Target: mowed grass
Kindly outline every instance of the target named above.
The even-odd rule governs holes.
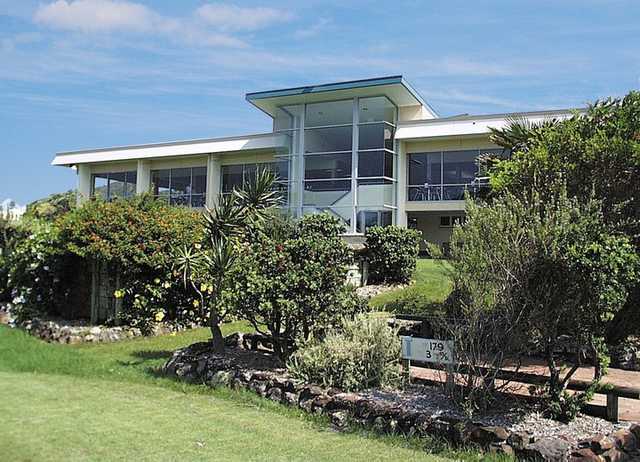
[[[399,313],[428,313],[436,311],[451,292],[453,287],[450,275],[451,265],[445,260],[423,259],[418,260],[416,270],[412,284],[404,288],[378,295],[370,300],[369,305],[377,310]]]
[[[337,433],[331,430],[326,420],[261,398],[252,393],[181,383],[159,376],[157,371],[175,349],[210,338],[208,330],[199,329],[168,336],[130,340],[112,344],[93,344],[77,346],[47,344],[21,331],[0,326],[0,385],[2,392],[0,403],[0,460],[194,460],[303,460],[307,461],[360,460],[373,461],[396,460],[434,461],[443,460],[489,460],[472,451],[454,451],[435,441],[408,439],[398,436],[381,437],[359,429],[349,433]],[[245,322],[224,325],[224,333],[251,330]]]

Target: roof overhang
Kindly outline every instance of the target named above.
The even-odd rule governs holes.
[[[247,93],[246,100],[272,117],[279,106],[353,98],[354,97],[387,96],[397,107],[414,106],[423,106],[434,117],[439,117],[436,113],[411,85],[400,75],[394,76],[308,86],[291,88],[279,90]]]
[[[512,113],[472,116],[459,116],[455,117],[404,122],[399,123],[394,137],[398,140],[414,140],[430,138],[482,135],[489,134],[491,128],[500,129],[506,127],[513,119],[525,119],[532,123],[540,123],[550,119],[563,120],[571,117],[577,113],[583,113],[585,109],[565,109],[558,110]]]
[[[57,153],[51,165],[70,166],[78,164],[114,161],[121,161],[156,158],[197,155],[218,153],[273,151],[280,150],[287,147],[287,140],[285,136],[280,134],[269,133],[254,135],[209,139],[170,142],[153,144],[128,146]]]

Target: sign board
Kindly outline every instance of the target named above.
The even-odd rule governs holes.
[[[446,364],[454,364],[454,349],[453,342],[435,339],[418,338],[406,336],[401,336],[402,346],[402,358],[408,360]]]

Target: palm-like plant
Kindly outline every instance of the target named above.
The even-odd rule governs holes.
[[[540,122],[532,122],[523,116],[515,115],[507,118],[505,127],[500,129],[490,127],[490,140],[497,145],[512,151],[526,151],[533,140],[537,139],[544,130],[557,124],[558,119],[547,119]]]
[[[220,325],[228,313],[220,307],[220,297],[229,275],[235,268],[238,260],[237,243],[246,236],[260,229],[269,215],[278,204],[279,197],[273,186],[276,179],[273,173],[262,169],[256,173],[255,181],[246,183],[241,190],[234,190],[232,194],[220,197],[218,203],[211,209],[207,208],[203,216],[205,236],[204,244],[177,249],[173,266],[181,273],[184,285],[190,285],[199,294],[202,310],[209,310],[209,325],[212,335],[213,350],[220,354],[224,352],[224,339],[221,332]]]

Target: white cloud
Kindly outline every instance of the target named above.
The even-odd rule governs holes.
[[[243,48],[247,46],[244,41],[236,37],[205,27],[193,18],[175,18],[164,16],[142,4],[120,0],[58,0],[52,3],[40,6],[33,17],[35,22],[55,29],[87,33],[95,33],[128,32],[152,35],[162,35],[174,41],[186,42],[191,45],[208,47],[213,46],[237,48]]]
[[[86,32],[106,32],[119,30],[138,31],[144,31],[152,29],[159,22],[164,22],[162,18],[144,5],[130,2],[113,0],[58,0],[53,3],[42,5],[37,9],[34,18],[36,22],[54,28],[66,30]]]
[[[327,18],[320,18],[318,21],[308,27],[299,29],[294,33],[294,37],[299,39],[303,39],[312,37],[316,36],[325,30],[331,24],[331,20]]]
[[[197,9],[196,14],[204,21],[208,24],[224,30],[240,30],[251,31],[267,27],[275,24],[289,21],[293,18],[293,14],[288,11],[265,7],[242,7],[230,4],[216,3],[202,5]]]

